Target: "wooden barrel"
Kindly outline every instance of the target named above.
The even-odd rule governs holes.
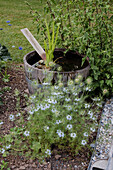
[[[84,64],[80,69],[79,65],[78,67],[79,68],[74,71],[67,71],[61,72],[55,71],[51,71],[43,69],[40,69],[36,67],[34,67],[34,64],[38,62],[41,58],[37,53],[36,51],[32,51],[24,56],[24,63],[26,79],[28,84],[28,88],[31,95],[32,94],[36,92],[38,88],[42,87],[46,80],[47,78],[48,83],[54,82],[55,84],[58,80],[58,75],[60,74],[62,77],[62,81],[66,86],[67,81],[71,79],[74,80],[77,75],[80,74],[82,75],[85,80],[89,73],[90,66],[88,58],[86,60]],[[65,49],[55,49],[54,54],[54,60],[55,60],[60,56],[64,56],[66,61],[67,60],[68,60],[67,65],[70,61],[70,59],[71,59],[73,63],[75,59],[77,62],[78,60],[80,61],[79,64],[81,67],[82,57],[85,56],[80,55],[78,52],[70,51],[66,52],[68,53],[64,53],[65,51]]]

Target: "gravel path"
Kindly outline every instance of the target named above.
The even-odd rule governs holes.
[[[108,166],[109,159],[110,161],[109,157],[111,150],[113,143],[113,97],[105,103],[102,114],[100,122],[100,126],[98,131],[97,136],[95,147],[95,149],[92,156],[88,169],[89,170],[93,169],[90,167],[98,161],[101,160],[103,160],[103,164],[106,160]]]

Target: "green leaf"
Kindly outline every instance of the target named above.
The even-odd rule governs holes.
[[[41,150],[41,146],[40,142],[36,142],[34,141],[31,148],[32,149],[37,152],[39,151],[40,148]]]

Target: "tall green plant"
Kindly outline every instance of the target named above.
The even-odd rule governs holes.
[[[46,54],[46,59],[45,63],[48,68],[50,62],[53,62],[54,54],[53,56],[54,49],[55,49],[58,37],[59,29],[59,25],[58,25],[56,34],[56,38],[55,35],[55,30],[54,21],[53,24],[52,35],[50,34],[49,27],[47,23],[47,21],[45,21],[47,30],[47,35],[48,43],[45,39],[44,41],[44,45]]]

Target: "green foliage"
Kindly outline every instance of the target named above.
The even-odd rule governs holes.
[[[87,57],[89,57],[90,65],[91,65],[90,74],[94,80],[94,84],[92,85],[96,88],[95,89],[94,93],[98,94],[99,93],[103,94],[103,90],[107,88],[108,92],[107,95],[110,96],[113,92],[113,44],[112,46],[113,32],[112,28],[113,26],[113,19],[112,6],[111,1],[107,0],[106,1],[100,0],[64,0],[55,1],[51,0],[47,0],[47,3],[44,8],[45,15],[43,16],[37,12],[35,16],[35,19],[37,16],[37,20],[38,34],[40,33],[41,35],[46,36],[46,31],[44,21],[45,17],[50,19],[50,24],[49,22],[50,28],[54,19],[55,24],[60,23],[59,35],[56,46],[64,48],[79,51],[79,53],[83,54]],[[83,60],[82,64],[84,63],[85,59],[84,57]]]
[[[8,162],[6,162],[3,160],[0,162],[2,163],[1,166],[1,170],[4,170],[6,168],[7,168],[8,169],[6,170],[11,170],[8,168],[7,167],[8,166]]]

